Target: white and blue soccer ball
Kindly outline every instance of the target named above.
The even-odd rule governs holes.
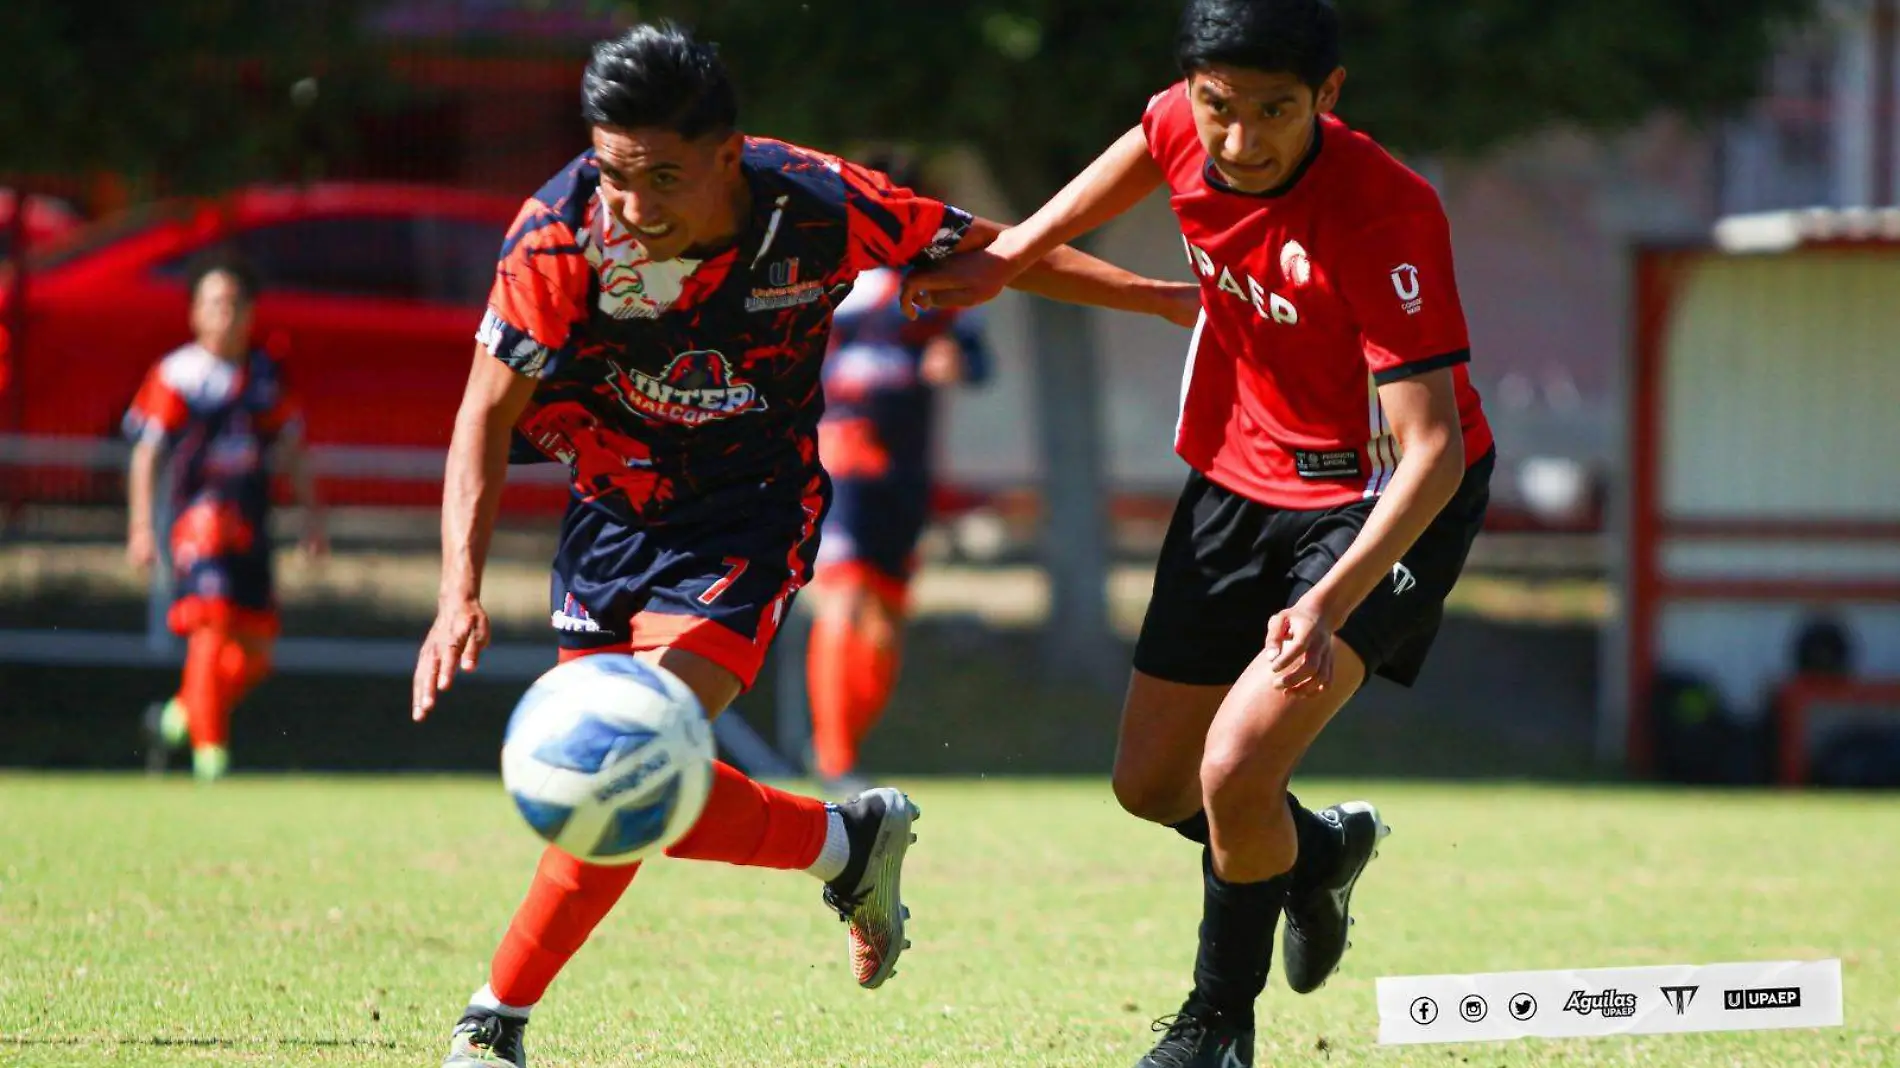
[[[546,672],[523,695],[512,714],[502,748],[502,779],[522,817],[540,837],[585,862],[608,865],[631,864],[659,853],[688,832],[701,815],[710,789],[715,746],[710,724],[697,697],[677,675],[627,654],[595,654],[568,661]]]

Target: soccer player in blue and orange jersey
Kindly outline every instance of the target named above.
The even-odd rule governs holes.
[[[863,271],[918,265],[988,241],[1000,229],[845,160],[739,132],[732,85],[714,49],[671,25],[643,25],[597,46],[583,78],[583,111],[593,144],[528,200],[506,238],[450,448],[442,513],[444,558],[437,618],[417,661],[413,714],[422,719],[458,670],[473,670],[490,631],[478,598],[483,563],[510,455],[567,463],[573,486],[554,564],[551,604],[562,657],[630,650],[679,676],[715,716],[752,682],[792,596],[809,578],[831,492],[816,439],[824,402],[819,378],[833,312]],[[873,988],[886,980],[905,945],[898,879],[916,809],[900,791],[876,788],[838,806],[780,791],[719,763],[704,813],[669,856],[811,872],[824,883],[824,900],[845,920],[856,981]],[[627,888],[637,868],[591,866],[550,847],[490,966],[489,979],[454,1027],[447,1066],[520,1066],[527,1013]],[[1194,288],[1142,279],[1063,248],[1024,274],[1021,287],[1054,297],[1190,319]]]
[[[136,567],[148,567],[157,556],[152,507],[162,466],[170,513],[169,548],[175,575],[175,600],[169,611],[169,627],[189,640],[179,694],[147,714],[148,762],[160,767],[166,751],[190,741],[195,775],[204,782],[222,777],[228,767],[228,723],[235,705],[269,672],[271,647],[278,630],[269,524],[271,479],[278,464],[290,478],[306,519],[305,548],[319,554],[326,548],[321,516],[303,455],[300,419],[277,360],[250,345],[251,313],[257,285],[249,267],[236,258],[212,258],[195,267],[190,279],[192,342],[168,354],[150,371],[125,418],[126,431],[135,441],[129,479],[128,557]]]
[[[1468,373],[1470,348],[1455,277],[1448,219],[1428,182],[1331,114],[1344,82],[1337,17],[1329,0],[1188,0],[1175,52],[1185,78],[1157,93],[1137,124],[1028,221],[911,288],[943,287],[942,301],[961,306],[994,291],[1039,254],[1105,222],[1165,186],[1205,308],[1191,340],[1175,448],[1192,469],[1162,548],[1123,713],[1113,787],[1126,809],[1202,843],[1203,916],[1191,995],[1138,1068],[1242,1068],[1254,1062],[1254,1003],[1266,981],[1276,923],[1284,909],[1284,972],[1295,992],[1312,992],[1333,972],[1345,947],[1350,895],[1385,828],[1375,807],[1360,801],[1309,812],[1286,789],[1312,740],[1372,673],[1409,686],[1420,672],[1485,511],[1495,458],[1491,431]]]
[[[815,772],[831,793],[849,795],[864,785],[857,771],[859,747],[884,712],[897,681],[909,589],[918,542],[929,515],[933,480],[936,395],[943,386],[981,381],[987,375],[988,355],[972,316],[944,309],[910,317],[900,306],[901,274],[893,268],[866,271],[835,311],[831,353],[824,364],[825,413],[819,427],[820,458],[833,483],[833,506],[826,520],[811,589],[818,597],[806,662]],[[916,173],[900,159],[873,159],[866,162],[904,187],[920,189]]]

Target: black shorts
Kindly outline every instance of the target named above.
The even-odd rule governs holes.
[[[1269,620],[1316,585],[1350,546],[1377,502],[1373,498],[1321,510],[1278,509],[1237,495],[1195,472],[1188,479],[1161,548],[1152,594],[1133,658],[1136,670],[1167,681],[1203,685],[1232,685],[1264,647]],[[1484,523],[1495,456],[1494,449],[1470,465],[1456,494],[1396,566],[1390,581],[1382,582],[1337,631],[1337,636],[1360,656],[1368,671],[1409,687],[1416,680],[1442,620],[1444,601],[1459,578],[1470,546]]]

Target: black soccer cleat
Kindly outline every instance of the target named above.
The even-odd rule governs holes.
[[[1308,994],[1323,985],[1337,967],[1348,944],[1349,904],[1354,885],[1376,852],[1380,840],[1390,833],[1372,803],[1353,800],[1316,813],[1321,820],[1338,828],[1340,844],[1327,871],[1304,871],[1296,864],[1294,884],[1285,901],[1282,940],[1282,968],[1289,986],[1295,993]]]
[[[1136,1068],[1252,1068],[1254,1061],[1254,1033],[1251,1027],[1242,1027],[1227,1020],[1218,1013],[1196,1005],[1191,998],[1178,1014],[1156,1020],[1151,1027],[1164,1035],[1155,1047],[1136,1064]]]
[[[441,1068],[527,1068],[523,1035],[527,1020],[500,1014],[470,1005],[452,1032],[451,1048]]]
[[[901,791],[886,787],[869,790],[836,808],[844,822],[850,845],[850,859],[839,877],[826,884],[822,900],[848,924],[848,948],[854,977],[862,988],[873,989],[895,974],[895,963],[910,943],[905,937],[905,923],[910,913],[901,900],[901,869],[909,846],[915,838],[911,825],[921,816],[918,807]]]

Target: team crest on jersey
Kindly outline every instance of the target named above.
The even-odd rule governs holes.
[[[1311,281],[1312,267],[1309,255],[1302,245],[1296,240],[1289,240],[1282,248],[1280,255],[1280,266],[1283,277],[1291,284],[1297,287],[1306,285]]]
[[[792,257],[772,263],[766,272],[768,286],[752,289],[745,302],[745,309],[749,312],[776,310],[811,303],[820,299],[824,291],[823,279],[801,279],[799,258]]]
[[[623,370],[610,362],[609,384],[627,409],[652,420],[694,427],[767,407],[756,386],[735,378],[727,357],[715,350],[693,350],[676,355],[657,378],[637,369]]]
[[[1418,268],[1408,263],[1403,263],[1393,268],[1390,274],[1392,284],[1404,310],[1408,314],[1416,315],[1422,308],[1421,288]]]

